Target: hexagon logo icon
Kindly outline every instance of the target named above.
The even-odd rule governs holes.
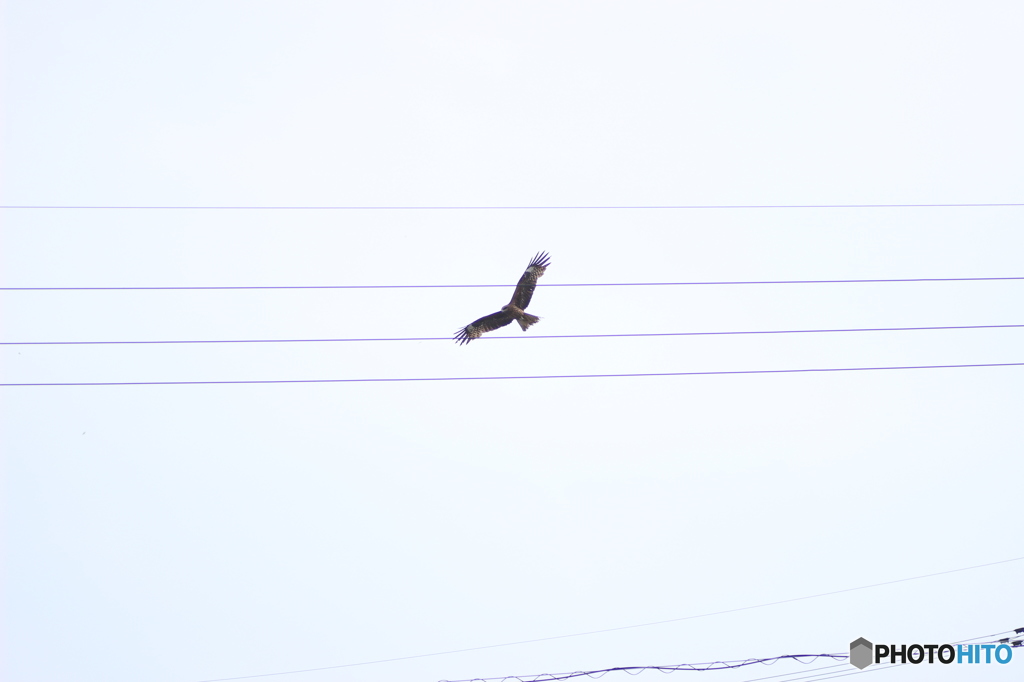
[[[873,644],[862,637],[850,643],[850,649],[849,662],[856,667],[862,670],[872,664],[873,660]]]

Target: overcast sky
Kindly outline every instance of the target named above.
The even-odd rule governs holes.
[[[2,287],[127,287],[498,284],[503,288],[0,292],[2,342],[52,341],[443,338],[423,341],[142,345],[0,345],[3,383],[123,382],[495,377],[1024,363],[1024,328],[757,335],[542,339],[538,336],[1024,324],[1024,281],[538,288],[529,310],[543,319],[524,334],[514,324],[462,347],[449,340],[458,328],[503,306],[531,256],[546,249],[552,262],[540,284],[1023,277],[1024,236],[1024,7],[1018,2],[72,2],[8,0],[3,8]],[[286,682],[414,682],[846,651],[850,641],[944,643],[1024,627],[1023,561],[1020,508],[1024,459],[1024,366],[815,373],[356,383],[0,387],[4,477],[5,664],[10,682],[200,682],[480,648],[475,651],[261,678]],[[1001,207],[403,210],[165,210],[8,208],[14,206],[540,207],[833,205],[841,204],[1019,204]],[[880,673],[887,680],[1019,680],[1024,649],[1006,666],[912,666]],[[798,678],[821,661],[700,674],[712,682]],[[994,563],[980,568],[746,610],[750,607]]]

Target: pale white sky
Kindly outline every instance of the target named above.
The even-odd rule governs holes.
[[[1024,367],[812,374],[404,383],[0,388],[4,473],[5,681],[189,682],[355,663],[536,639],[723,611],[1024,556],[1019,514],[1024,434]],[[526,206],[1024,203],[1023,7],[1017,2],[379,2],[6,2],[3,11],[3,205],[180,206]],[[0,287],[177,286],[514,283],[534,252],[552,253],[545,283],[1024,276],[1024,207],[983,208],[429,211],[81,210],[1,209]],[[1024,329],[602,339],[531,339],[534,335],[1024,324],[1024,281],[693,287],[539,288],[529,310],[544,319],[526,334],[511,326],[461,348],[450,342],[1,347],[3,383],[507,376],[1024,362]],[[898,584],[675,623],[382,664],[262,678],[288,682],[440,680],[844,650],[858,636],[880,643],[951,642],[1024,626],[1023,561]],[[509,289],[0,292],[2,341],[442,337],[508,301]],[[891,680],[982,679],[977,668],[920,666],[881,673]],[[802,664],[701,674],[720,682],[809,673]],[[1024,660],[1020,650],[1010,665],[983,668],[985,680],[1018,679]]]

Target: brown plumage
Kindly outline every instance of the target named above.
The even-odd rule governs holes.
[[[524,312],[531,300],[538,280],[544,273],[550,262],[547,252],[540,252],[532,259],[517,284],[511,301],[499,311],[478,319],[458,331],[454,338],[460,345],[479,337],[484,333],[498,329],[516,320],[524,332],[541,318]]]

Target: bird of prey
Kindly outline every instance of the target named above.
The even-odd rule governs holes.
[[[485,333],[509,325],[514,319],[524,331],[540,320],[538,316],[525,313],[535,289],[537,281],[544,273],[549,263],[549,255],[545,252],[540,252],[530,262],[517,284],[511,301],[499,311],[478,319],[458,331],[453,339],[461,345],[479,337]]]

